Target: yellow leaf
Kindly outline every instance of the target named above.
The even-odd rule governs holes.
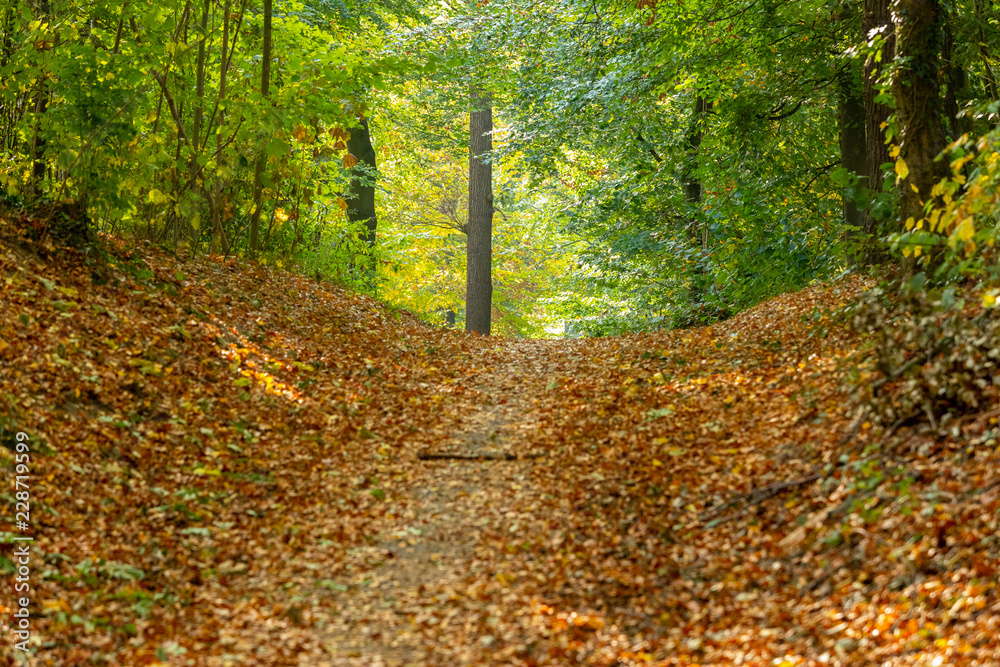
[[[901,157],[896,160],[895,166],[895,171],[899,177],[901,179],[905,180],[909,174],[909,169],[904,159]]]
[[[348,209],[348,205],[345,199],[338,197],[336,201],[336,202],[338,206],[342,210],[346,212]]]
[[[984,307],[989,308],[994,307],[997,301],[996,295],[988,293],[984,293],[982,297],[982,302]]]
[[[495,575],[496,580],[502,584],[506,586],[511,584],[516,580],[516,576],[507,573],[501,572]]]
[[[971,216],[963,219],[956,228],[953,233],[960,241],[965,242],[969,241],[975,233],[975,229],[972,217]]]
[[[42,604],[44,612],[49,612],[58,611],[69,612],[70,608],[65,600],[58,599],[52,599],[48,600],[43,600]]]
[[[654,467],[662,467],[663,463],[659,460],[655,458],[652,462],[652,463]]]
[[[921,254],[922,250],[920,246],[916,246],[913,250],[913,253],[914,257],[919,257]]]
[[[930,231],[935,231],[940,218],[941,213],[941,209],[935,209],[931,214],[929,220]],[[942,224],[942,231],[943,229],[943,222]]]
[[[907,230],[912,230],[915,224],[915,219],[911,216],[906,220],[905,225],[905,226]]]
[[[159,190],[154,188],[149,191],[147,196],[149,203],[154,204],[160,204],[169,202],[169,197],[165,194]]]

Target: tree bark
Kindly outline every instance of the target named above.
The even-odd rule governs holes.
[[[254,210],[250,225],[249,251],[251,256],[255,256],[258,252],[260,219],[262,210],[263,177],[267,159],[266,150],[262,150],[257,158],[254,175]],[[264,6],[263,40],[261,82],[261,94],[266,100],[269,96],[270,72],[272,44],[272,20],[273,0],[263,0]]]
[[[880,60],[873,57],[866,62],[864,68],[864,87],[863,94],[865,114],[866,160],[865,177],[869,191],[875,195],[883,190],[883,178],[882,165],[891,161],[885,139],[883,124],[887,121],[892,111],[888,106],[876,102],[879,80],[885,67],[895,58],[895,27],[890,9],[890,0],[864,0],[862,22],[863,39],[868,40],[874,38],[873,31],[879,30],[885,38]],[[870,210],[865,210],[862,222],[862,232],[867,248],[864,254],[866,264],[880,261],[884,254],[877,247],[878,220],[872,216]]]
[[[224,103],[226,96],[228,61],[228,50],[230,19],[229,15],[230,7],[230,0],[225,0],[223,6],[223,31],[219,80],[218,99],[219,110],[217,124],[218,130],[222,129],[225,125],[225,116]],[[221,181],[217,168],[213,183],[211,202],[211,213],[213,229],[212,236],[212,251],[228,255],[229,249],[227,239],[221,223]],[[221,161],[221,149],[222,135],[221,131],[216,132],[216,153],[220,157],[216,158]]]
[[[31,196],[36,199],[42,197],[42,182],[45,176],[47,166],[44,157],[44,153],[47,141],[42,130],[42,118],[47,111],[49,92],[45,84],[45,77],[40,77],[39,86],[34,102],[34,132],[30,148],[30,154],[32,165]],[[50,21],[50,8],[48,0],[43,0],[39,3],[38,14],[41,21]]]
[[[363,253],[370,258],[376,246],[377,217],[375,207],[375,190],[376,154],[371,141],[370,129],[367,119],[361,118],[359,127],[351,129],[347,144],[348,152],[359,160],[352,170],[350,192],[347,200],[348,206],[347,217],[351,222],[363,224],[365,229],[363,239],[366,247]],[[366,266],[366,271],[373,272],[374,267]]]
[[[944,38],[941,55],[943,62],[943,82],[946,86],[946,90],[943,100],[943,109],[946,124],[945,128],[949,136],[949,140],[955,140],[966,131],[965,119],[959,118],[959,95],[964,91],[967,82],[965,69],[955,60],[955,38],[949,13],[946,9],[942,8],[943,34]]]
[[[470,128],[469,191],[469,211],[466,231],[467,237],[466,331],[489,336],[491,329],[492,292],[493,288],[491,271],[493,202],[491,153],[492,149],[492,111],[491,96],[474,87],[471,93]]]
[[[909,169],[909,176],[900,182],[900,202],[899,219],[902,224],[912,217],[916,222],[924,218],[924,204],[932,201],[931,190],[939,180],[949,175],[948,161],[935,159],[948,144],[942,120],[942,107],[938,75],[941,63],[941,50],[943,45],[945,13],[937,0],[895,0],[894,15],[898,24],[898,67],[892,86],[901,133],[900,155]]]
[[[695,173],[700,145],[704,137],[703,124],[704,114],[708,112],[710,106],[703,97],[698,96],[695,101],[692,114],[692,118],[686,138],[687,159],[682,174],[682,182],[684,191],[685,201],[690,204],[700,204],[702,200],[702,185]],[[703,229],[695,227],[695,238],[702,246],[703,251],[707,250],[708,234],[707,227]]]
[[[201,135],[205,108],[206,42],[209,16],[211,11],[211,0],[205,0],[200,25],[201,36],[198,42],[198,52],[196,64],[196,71],[195,102],[192,123],[191,140],[189,146],[189,174],[192,190],[201,189],[207,200],[211,198],[209,191],[203,186],[199,188],[197,182],[200,167],[198,159],[201,152]],[[191,232],[192,242],[198,239],[198,226],[185,219],[180,219],[178,223],[183,226],[184,233]]]
[[[43,134],[42,127],[42,118],[47,110],[48,100],[48,92],[45,86],[44,82],[40,82],[35,98],[34,113],[34,132],[30,148],[32,168],[31,194],[34,199],[42,197],[42,184],[46,171],[46,164],[43,156],[47,141]]]
[[[862,191],[867,185],[866,170],[866,118],[859,69],[853,65],[844,69],[838,76],[838,112],[839,138],[842,167],[857,176],[857,185],[854,189],[855,193]],[[858,233],[863,225],[864,213],[857,205],[856,196],[845,189],[843,196],[843,213],[850,240],[857,240]],[[858,253],[851,257],[851,263],[855,265],[863,263],[863,254]]]
[[[700,94],[695,100],[685,142],[687,155],[681,174],[684,198],[690,209],[700,208],[702,200],[702,184],[696,173],[699,151],[704,135],[703,125],[705,115],[711,106]],[[708,286],[707,264],[709,233],[707,222],[698,223],[693,219],[691,223],[692,239],[695,245],[700,247],[699,260],[692,272],[690,299],[693,304],[701,304]]]

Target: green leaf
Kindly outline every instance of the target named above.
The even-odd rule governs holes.
[[[830,173],[830,178],[833,183],[841,187],[846,187],[850,182],[850,174],[852,173],[845,168],[841,167]]]
[[[265,152],[268,156],[275,157],[287,156],[290,154],[291,148],[290,144],[278,138],[274,138],[269,142],[265,148]]]

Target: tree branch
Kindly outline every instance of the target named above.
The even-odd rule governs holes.
[[[640,130],[631,125],[630,128],[635,134],[638,141],[646,146],[647,150],[658,164],[662,163],[662,159],[650,142],[647,141],[643,136]]]

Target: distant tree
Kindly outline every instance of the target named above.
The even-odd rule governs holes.
[[[867,185],[867,158],[866,119],[860,69],[855,62],[850,62],[838,75],[838,118],[841,167],[858,178],[852,192],[846,187],[842,198],[844,219],[856,239],[858,232],[863,230],[866,218],[864,208],[858,206],[858,195]],[[850,260],[855,264],[864,264],[869,254],[867,247],[858,252]]]
[[[467,229],[466,331],[489,335],[491,330],[492,291],[492,226],[494,210],[492,180],[492,135],[493,129],[491,96],[474,85],[470,96],[469,185],[469,211]]]
[[[267,154],[263,150],[257,157],[254,173],[254,187],[253,194],[254,208],[250,224],[249,241],[250,254],[255,255],[259,248],[259,229],[263,203],[262,199],[264,170],[267,162]],[[269,95],[272,42],[272,24],[273,0],[264,0],[262,63],[260,91],[263,98],[267,99]]]
[[[895,57],[896,41],[894,24],[889,0],[864,0],[862,19],[862,38],[875,46],[881,44],[877,54],[867,60],[864,68],[863,99],[865,113],[866,155],[865,184],[871,193],[881,193],[884,179],[882,166],[891,161],[885,139],[885,125],[892,112],[892,108],[876,100],[880,92],[880,82],[884,69]],[[879,219],[870,208],[865,211],[862,223],[862,234],[871,241],[865,251],[865,262],[870,263],[878,261],[886,255],[877,249],[876,237],[878,232]]]
[[[376,244],[377,220],[375,205],[375,176],[377,168],[376,155],[372,142],[368,120],[362,116],[358,126],[351,129],[347,144],[349,155],[353,157],[349,195],[346,199],[348,205],[347,216],[350,221],[364,226],[363,240],[365,245],[363,253],[369,255],[373,252]],[[365,270],[373,270],[369,265]]]

